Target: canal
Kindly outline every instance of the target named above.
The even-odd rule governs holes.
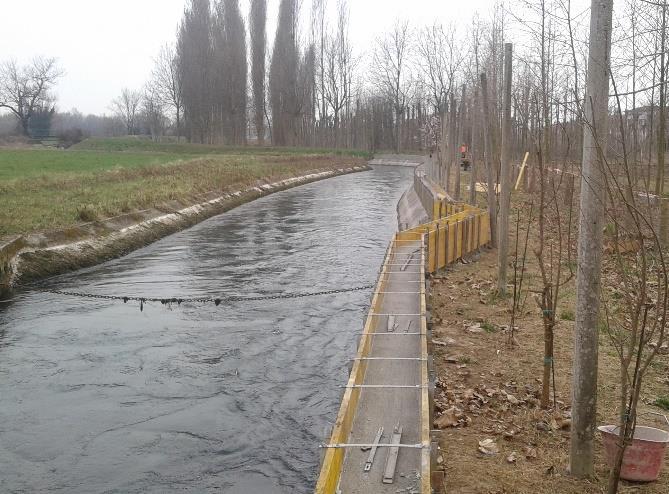
[[[320,460],[318,444],[326,440],[334,420],[372,290],[311,298],[165,307],[148,303],[140,313],[138,304],[64,297],[35,290],[22,292],[9,303],[0,303],[0,492],[125,493],[146,492],[305,493],[313,490]],[[372,171],[342,176],[277,193],[242,206],[113,261],[48,281],[48,288],[128,296],[168,297],[253,296],[345,288],[374,283],[391,235],[396,229],[396,203],[412,181],[412,168],[378,166]]]

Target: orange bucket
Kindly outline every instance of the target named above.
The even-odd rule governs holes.
[[[669,437],[669,432],[657,428],[642,426],[636,426],[633,439],[625,450],[621,472],[621,478],[628,481],[649,482],[657,480],[661,470]],[[618,450],[619,426],[611,425],[597,427],[602,434],[605,453],[608,465],[613,469]]]

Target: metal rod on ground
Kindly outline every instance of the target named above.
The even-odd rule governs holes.
[[[401,442],[402,430],[402,426],[398,423],[395,427],[391,441],[392,447],[389,449],[383,476],[383,483],[388,484],[392,484],[394,481],[395,470],[399,453],[399,446]]]
[[[371,449],[369,456],[365,464],[363,471],[368,472],[370,471],[372,466],[377,449],[383,434],[383,427],[379,427],[377,434],[373,443],[374,444]]]
[[[404,264],[401,268],[401,271],[405,271],[406,269],[409,265],[413,258],[414,254],[412,252],[411,254],[407,259]]]

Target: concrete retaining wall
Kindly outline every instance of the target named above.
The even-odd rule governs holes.
[[[14,273],[14,260],[17,254],[25,245],[25,241],[23,236],[15,236],[1,243],[0,244],[0,298],[7,295],[10,287],[11,286]]]

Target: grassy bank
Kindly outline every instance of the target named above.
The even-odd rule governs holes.
[[[338,153],[314,150],[263,148],[233,148],[192,145],[184,143],[156,143],[147,140],[124,138],[120,139],[89,139],[68,150],[24,149],[0,149],[0,236],[66,227],[75,224],[151,207],[158,207],[170,201],[195,202],[202,194],[213,191],[229,191],[253,184],[260,180],[276,180],[318,169],[334,168],[364,161],[361,153]]]

